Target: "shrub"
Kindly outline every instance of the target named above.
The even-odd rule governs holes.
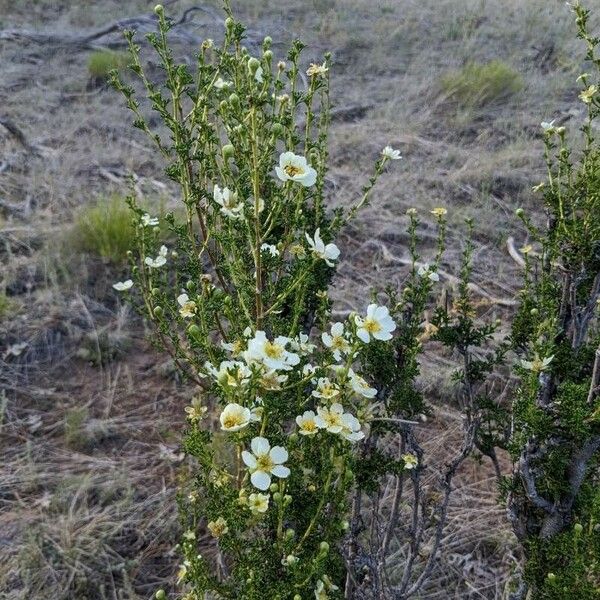
[[[94,51],[89,56],[87,65],[90,76],[99,79],[108,79],[109,75],[112,70],[123,70],[128,66],[130,59],[128,52],[108,50],[103,49]]]
[[[443,90],[450,100],[463,107],[470,108],[478,108],[495,103],[502,102],[522,89],[523,83],[522,77],[513,69],[505,63],[499,60],[495,60],[487,63],[480,63],[470,62],[460,69],[448,73],[442,77],[441,84]]]
[[[93,204],[85,207],[77,214],[70,238],[72,249],[81,252],[118,264],[125,262],[127,256],[127,252],[133,248],[133,232],[132,217],[124,198],[120,196],[111,196],[107,198],[101,198]]]
[[[598,599],[600,579],[599,497],[600,403],[600,219],[600,149],[595,136],[595,122],[600,114],[598,87],[600,60],[595,56],[600,39],[591,36],[587,29],[589,13],[576,3],[574,7],[580,37],[588,44],[588,59],[594,68],[594,75],[586,73],[579,78],[582,84],[581,99],[587,111],[587,120],[582,127],[583,151],[574,156],[565,127],[542,122],[549,179],[538,186],[548,219],[546,228],[536,227],[522,210],[517,211],[535,243],[525,249],[525,275],[521,307],[513,325],[513,346],[521,358],[515,370],[521,381],[513,407],[513,433],[509,447],[515,460],[514,474],[509,486],[508,505],[515,533],[524,546],[526,558],[523,585],[514,598],[530,597],[539,600]]]

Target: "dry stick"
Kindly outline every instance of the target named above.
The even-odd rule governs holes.
[[[588,405],[591,406],[597,393],[598,393],[600,386],[600,346],[595,353],[595,359],[592,374],[589,391],[588,395],[587,400]]]

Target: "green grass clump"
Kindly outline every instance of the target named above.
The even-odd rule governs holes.
[[[121,70],[126,68],[130,61],[129,54],[126,52],[107,50],[98,50],[91,53],[88,60],[88,70],[91,77],[98,78],[108,78],[110,71],[115,70]]]
[[[125,261],[127,255],[127,251],[131,249],[134,231],[130,212],[123,197],[119,196],[114,196],[98,200],[95,204],[83,208],[76,217],[71,240],[72,249],[119,264]]]
[[[475,108],[503,101],[520,91],[523,86],[523,80],[519,73],[505,63],[499,60],[494,60],[487,63],[480,63],[470,62],[460,69],[447,73],[441,80],[442,88],[449,98],[464,107]]]
[[[0,292],[0,322],[6,319],[9,315],[13,307],[13,303],[11,301],[4,292]]]

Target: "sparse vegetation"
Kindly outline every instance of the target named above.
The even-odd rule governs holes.
[[[523,86],[523,80],[520,74],[504,62],[499,60],[495,60],[485,63],[468,62],[463,68],[444,74],[441,81],[443,91],[450,100],[465,108],[480,108],[489,104],[499,103],[509,98],[521,90]]]
[[[73,251],[86,253],[94,257],[104,259],[115,264],[123,264],[127,258],[127,252],[133,248],[133,237],[134,229],[132,223],[132,218],[124,198],[116,194],[105,198],[101,198],[92,204],[81,209],[76,216],[73,229],[67,240],[67,253]]]
[[[103,49],[94,51],[89,56],[87,65],[90,76],[94,78],[107,80],[111,71],[115,70],[120,71],[126,68],[130,61],[129,53],[120,51],[106,50]]]

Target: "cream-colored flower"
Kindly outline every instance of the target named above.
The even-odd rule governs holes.
[[[339,248],[334,243],[325,244],[320,236],[320,228],[316,229],[313,239],[306,232],[305,235],[310,247],[311,252],[317,257],[324,260],[328,266],[333,267],[334,265],[332,261],[337,260],[340,254]]]
[[[205,362],[205,368],[209,374],[214,378],[221,387],[237,387],[246,385],[251,377],[252,373],[246,364],[239,361],[222,361],[217,369],[209,362]]]
[[[533,247],[531,244],[527,244],[521,248],[520,251],[521,253],[526,255],[532,252],[533,251]]]
[[[217,539],[229,532],[229,528],[227,522],[224,518],[220,516],[214,521],[208,522],[207,527],[213,537],[217,538]]]
[[[189,299],[188,294],[183,293],[178,296],[177,301],[180,306],[181,307],[179,311],[180,315],[184,318],[192,318],[195,314],[197,307],[195,302]]]
[[[555,131],[554,120],[553,120],[549,122],[542,121],[540,124],[544,132],[544,133],[549,134],[553,133]]]
[[[317,409],[318,416],[320,417],[324,424],[323,430],[324,429],[331,433],[338,434],[342,432],[347,425],[344,421],[344,411],[342,405],[338,403],[333,403],[330,408],[319,406]]]
[[[313,63],[312,62],[306,72],[307,76],[311,77],[316,76],[322,76],[326,74],[329,70],[325,62],[321,65]]]
[[[183,538],[188,541],[194,541],[196,538],[195,532],[192,530],[187,530],[187,531],[183,533]]]
[[[418,460],[416,456],[410,453],[405,454],[401,455],[401,457],[404,463],[404,469],[409,470],[416,468],[418,464]]]
[[[312,396],[320,399],[330,400],[336,397],[340,394],[339,388],[334,384],[326,377],[322,377],[318,379],[317,385],[317,389],[312,391]]]
[[[333,356],[336,361],[340,361],[342,357],[342,354],[347,354],[352,349],[345,335],[344,326],[342,322],[335,322],[331,328],[331,333],[323,332],[321,337],[324,345],[332,350]]]
[[[377,390],[369,385],[364,378],[357,374],[350,368],[348,374],[351,386],[355,393],[360,395],[366,398],[374,398],[377,394]]]
[[[166,264],[166,259],[168,252],[166,245],[162,245],[156,258],[146,257],[144,262],[148,267],[153,268],[158,268]]]
[[[185,560],[182,565],[180,565],[177,575],[177,584],[181,584],[186,578],[188,572],[189,566],[190,568],[191,564],[188,560]]]
[[[151,217],[148,213],[146,213],[142,215],[141,220],[141,224],[145,227],[155,227],[159,225],[159,219],[155,217]]]
[[[265,243],[264,242],[261,246],[261,251],[264,252],[268,252],[271,256],[275,257],[279,256],[280,253],[276,246]]]
[[[307,162],[306,158],[289,151],[280,154],[279,165],[275,167],[277,175],[282,181],[292,181],[297,182],[306,187],[310,187],[316,183],[317,173]]]
[[[248,467],[251,474],[251,482],[257,488],[264,491],[268,489],[271,483],[271,477],[286,478],[290,475],[290,470],[282,464],[288,460],[288,452],[284,447],[280,446],[271,447],[269,442],[266,438],[258,436],[252,439],[251,444],[252,453],[245,450],[242,453],[242,459]]]
[[[236,403],[229,403],[222,412],[220,416],[221,429],[230,432],[236,432],[246,427],[251,422],[251,410]]]
[[[115,290],[120,291],[125,291],[130,289],[133,285],[133,280],[129,279],[122,282],[118,282],[114,284],[112,286]]]
[[[252,513],[264,513],[268,510],[269,504],[269,495],[264,494],[260,493],[251,493],[248,498],[248,506]]]
[[[239,202],[237,193],[226,187],[222,189],[217,185],[215,184],[213,191],[213,197],[216,203],[221,206],[220,212],[233,219],[240,219],[243,215],[243,203]]]
[[[208,410],[207,406],[202,405],[202,401],[200,397],[197,397],[192,399],[189,406],[185,407],[184,411],[186,412],[188,418],[192,423],[200,421],[205,415]]]
[[[350,413],[344,413],[342,416],[342,429],[340,433],[344,439],[353,442],[359,441],[365,437],[365,434],[361,431],[361,427],[360,423],[356,417]]]
[[[589,104],[591,103],[594,97],[598,91],[598,87],[595,85],[590,85],[587,89],[582,91],[579,95],[579,97],[584,103]]]
[[[540,358],[536,352],[532,361],[521,360],[521,365],[524,369],[532,371],[534,373],[539,373],[548,369],[554,357],[555,356]]]
[[[363,342],[368,343],[371,338],[386,341],[392,339],[392,332],[396,329],[396,325],[389,313],[387,307],[370,304],[367,308],[367,315],[363,318],[355,315],[355,322],[357,326],[357,335]]]
[[[306,410],[303,414],[296,417],[296,422],[299,428],[299,434],[307,436],[311,436],[316,434],[318,430],[325,427],[325,424],[323,420],[311,410]]]
[[[264,364],[269,370],[289,370],[300,362],[300,357],[296,354],[287,350],[286,347],[290,342],[290,338],[279,336],[272,341],[268,339],[264,331],[257,331],[254,337],[248,341],[248,345],[247,349],[244,353],[244,358],[248,364],[258,362]]]
[[[259,380],[259,383],[262,388],[269,391],[275,391],[280,390],[282,385],[287,381],[288,377],[287,375],[278,373],[274,370],[270,370],[262,374]]]
[[[214,87],[220,90],[225,88],[225,89],[230,87],[234,84],[230,81],[223,80],[220,76],[214,83]]]
[[[390,146],[388,144],[382,151],[382,156],[387,159],[392,160],[398,160],[402,158],[402,157],[399,150],[394,149]]]
[[[440,279],[438,273],[432,270],[429,264],[425,263],[418,268],[417,274],[421,277],[426,277],[430,280],[437,283]]]
[[[292,339],[290,342],[290,347],[301,356],[306,356],[312,354],[316,347],[315,345],[309,342],[309,336],[304,333],[300,333],[297,337]]]
[[[441,218],[447,215],[447,209],[443,207],[435,207],[429,212],[438,218]]]
[[[336,591],[340,588],[333,584],[328,576],[324,575],[321,579],[318,580],[314,592],[316,600],[328,600],[331,598],[327,592],[332,591]]]

